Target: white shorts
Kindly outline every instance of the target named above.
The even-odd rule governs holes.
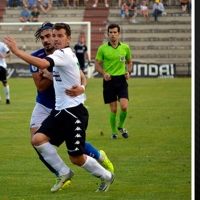
[[[46,117],[49,116],[51,111],[53,110],[51,109],[50,109],[42,105],[43,104],[36,103],[36,104],[33,110],[30,122],[30,128],[39,127],[40,127],[41,123],[45,120],[44,119],[48,118]]]

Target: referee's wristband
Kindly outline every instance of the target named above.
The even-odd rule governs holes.
[[[85,86],[83,85],[79,86],[82,87],[84,90],[85,92]]]

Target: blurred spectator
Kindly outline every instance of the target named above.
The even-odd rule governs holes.
[[[40,0],[40,8],[45,14],[49,12],[52,8],[53,2],[53,0]]]
[[[189,0],[187,8],[188,8],[188,13],[191,14],[191,0]]]
[[[34,22],[39,22],[40,16],[40,12],[39,12],[37,7],[34,7],[32,12],[31,13],[31,21]]]
[[[28,9],[28,5],[26,5],[22,8],[24,9],[20,12],[20,15],[19,20],[22,22],[28,22],[26,23],[30,22],[31,14],[30,10]],[[25,26],[21,26],[23,27],[19,28],[19,31],[22,31],[23,30]]]
[[[160,0],[155,0],[155,3],[153,5],[153,15],[156,23],[157,21],[158,15],[162,15],[164,12],[164,7],[162,3],[160,2],[158,1]]]
[[[85,74],[84,70],[85,68],[85,60],[86,58],[89,64],[90,62],[88,51],[88,49],[86,45],[85,44],[85,38],[84,36],[80,36],[79,39],[79,43],[74,46],[74,51],[78,59],[80,66],[80,68],[83,72]]]
[[[129,3],[126,5],[128,5],[129,13],[129,18],[131,23],[138,23],[135,18],[136,18],[137,14],[137,6],[134,2],[134,0],[129,0]]]
[[[22,0],[23,4],[23,6],[26,5],[28,5],[29,8],[32,9],[37,6],[37,0]]]
[[[95,4],[93,4],[94,9],[96,6],[97,8],[98,0],[95,0]],[[109,6],[107,2],[107,0],[104,0],[105,6],[106,7],[108,8]]]
[[[20,7],[21,5],[21,4],[20,0],[8,0],[7,8],[13,7],[17,7],[15,6]],[[17,1],[17,6],[16,4]]]
[[[79,0],[73,0],[73,7],[79,6]],[[85,0],[84,3],[85,5]]]
[[[123,1],[120,9],[120,11],[121,17],[123,22],[125,17],[128,18],[129,17],[129,13],[128,6],[126,3],[126,1]]]
[[[69,2],[69,0],[64,0],[63,3],[64,1],[64,6],[69,7],[70,7]]]
[[[118,6],[120,9],[122,2],[122,0],[118,0]],[[139,4],[139,0],[136,0],[136,4],[138,5]],[[148,2],[148,0],[146,1]],[[148,4],[149,3],[147,3],[147,4]]]
[[[181,4],[182,12],[180,14],[186,13],[187,8],[189,1],[190,0],[179,0]]]
[[[160,0],[161,3],[163,3],[163,5],[167,6],[171,6],[172,4],[171,5],[171,0]]]
[[[140,5],[141,16],[142,14],[146,22],[149,22],[148,8],[146,0],[143,0],[141,6]]]
[[[135,0],[136,5],[139,5],[139,0]]]
[[[118,8],[121,8],[122,2],[122,0],[118,0]]]

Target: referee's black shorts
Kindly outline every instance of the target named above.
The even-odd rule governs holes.
[[[121,98],[125,98],[129,99],[128,92],[128,84],[126,80],[125,75],[120,75],[122,76],[111,76],[111,80],[109,81],[105,81],[103,78],[103,91],[104,103],[106,104],[117,101],[118,100]]]

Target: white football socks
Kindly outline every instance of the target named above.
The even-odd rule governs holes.
[[[57,151],[55,147],[48,142],[46,143],[45,143],[39,146],[35,146],[35,147],[40,153],[44,158],[46,162],[47,162],[57,171],[58,171],[60,175],[65,175],[69,173],[70,169],[63,161],[59,156],[57,153]]]
[[[10,93],[9,86],[8,84],[5,88],[4,86],[4,91],[6,95],[6,99],[10,99]]]
[[[110,180],[111,178],[111,172],[108,171],[104,168],[93,158],[89,156],[87,156],[87,160],[86,161],[81,167],[85,169],[85,170],[89,172],[94,176],[103,180]]]

